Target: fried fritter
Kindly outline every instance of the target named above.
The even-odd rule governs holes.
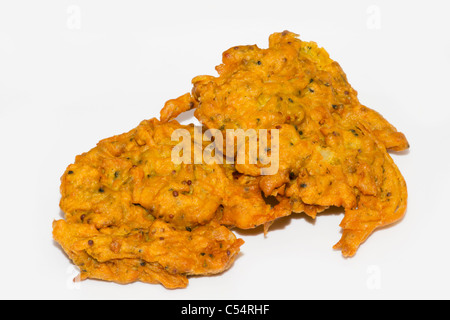
[[[125,220],[129,223],[135,220],[138,227],[146,223],[142,216],[143,212],[152,217],[161,219],[177,226],[191,227],[211,221],[223,197],[226,177],[221,167],[217,165],[175,164],[171,157],[172,150],[178,142],[172,141],[171,136],[174,130],[183,129],[190,131],[193,137],[193,126],[182,126],[175,122],[161,124],[155,119],[141,122],[137,128],[127,133],[101,141],[96,148],[76,158],[76,162],[68,167],[62,179],[61,191],[62,197],[60,205],[63,211],[70,214],[74,213],[79,217],[83,215],[84,220],[88,220],[98,228],[103,228]],[[123,202],[134,205],[128,210],[123,209]]]
[[[288,203],[298,212],[309,206],[311,210],[308,214],[314,217],[319,212],[331,206],[345,207],[345,216],[341,224],[343,235],[335,247],[342,250],[343,256],[353,256],[360,244],[377,228],[399,220],[406,210],[407,194],[405,181],[386,150],[398,151],[410,148],[407,139],[378,113],[360,104],[356,91],[352,88],[339,64],[331,59],[326,51],[313,42],[305,42],[298,39],[298,35],[286,31],[269,36],[269,49],[261,49],[256,46],[236,46],[223,53],[223,64],[216,67],[219,77],[201,76],[194,78],[192,94],[167,102],[161,113],[161,120],[166,121],[175,117],[181,112],[195,108],[195,117],[208,128],[226,129],[279,129],[280,141],[279,170],[277,174],[260,177],[259,186],[266,196],[275,195],[278,201],[289,199]],[[236,169],[243,174],[256,176],[262,164],[237,164]]]
[[[184,287],[188,284],[187,275],[205,275],[219,273],[227,269],[234,260],[243,241],[237,238],[225,227],[212,222],[204,226],[199,226],[190,231],[177,229],[172,225],[157,219],[148,227],[133,228],[126,224],[104,228],[98,230],[93,224],[81,223],[70,223],[63,220],[55,221],[53,225],[53,234],[55,239],[63,248],[76,265],[80,267],[82,280],[89,278],[111,281],[124,284],[136,281],[151,283],[160,283],[169,288],[179,288]]]
[[[261,177],[256,177],[242,174],[235,170],[235,166],[229,165],[223,165],[229,182],[227,189],[227,196],[222,207],[218,220],[220,224],[241,229],[250,229],[265,224],[266,230],[274,220],[291,214],[292,208],[289,199],[283,199],[280,201],[264,196],[260,187],[261,182]]]
[[[125,283],[139,280],[145,282],[154,283],[158,282],[169,288],[184,287],[188,284],[185,276],[215,274],[226,270],[234,260],[243,241],[235,237],[225,226],[221,226],[218,221],[225,211],[234,211],[234,207],[227,207],[228,197],[233,198],[232,192],[243,192],[238,184],[228,178],[223,167],[217,164],[175,164],[171,157],[172,151],[177,142],[170,139],[175,129],[184,129],[193,134],[194,126],[182,126],[175,121],[163,123],[153,119],[141,123],[137,128],[127,133],[101,141],[94,149],[77,157],[75,163],[69,166],[62,178],[60,207],[65,213],[65,220],[54,221],[53,235],[76,265],[80,267],[82,279],[93,278]],[[235,204],[236,210],[246,204]],[[228,188],[230,184],[236,188]]]

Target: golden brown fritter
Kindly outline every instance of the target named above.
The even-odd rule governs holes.
[[[160,283],[169,288],[179,288],[186,287],[188,283],[187,276],[192,275],[206,275],[220,273],[227,269],[234,260],[243,241],[237,238],[225,227],[212,222],[204,226],[199,226],[189,231],[177,229],[172,225],[157,219],[148,227],[134,228],[125,223],[120,225],[97,229],[94,224],[82,223],[71,223],[64,220],[54,221],[53,226],[53,237],[63,248],[75,264],[80,267],[82,280],[89,278],[116,282],[123,284],[138,281],[150,283]]]
[[[301,41],[296,34],[285,31],[269,36],[269,49],[261,49],[256,46],[236,46],[223,53],[223,63],[216,68],[220,76],[200,76],[193,79],[193,88],[191,96],[185,95],[177,99],[169,101],[161,112],[161,120],[166,121],[175,117],[181,112],[195,108],[195,115],[206,127],[220,129],[278,129],[280,138],[279,170],[277,174],[260,177],[259,186],[266,196],[273,195],[280,201],[287,199],[295,212],[311,210],[307,214],[313,216],[330,206],[345,207],[345,217],[341,224],[343,236],[335,248],[341,249],[344,256],[353,256],[360,245],[374,229],[399,220],[406,210],[407,194],[405,181],[386,150],[400,151],[409,148],[406,138],[378,113],[360,104],[357,98],[357,93],[350,85],[345,74],[337,62],[331,60],[327,52],[315,43]],[[239,164],[235,167],[241,174],[257,176],[259,164]]]
[[[281,217],[290,215],[292,211],[292,207],[288,199],[283,199],[279,201],[264,196],[260,187],[261,181],[261,177],[254,177],[237,172],[234,166],[230,165],[223,165],[229,182],[227,190],[228,194],[221,209],[218,220],[223,225],[231,226],[243,229],[249,229],[254,228],[260,225],[270,226],[268,224]]]
[[[169,288],[187,286],[186,276],[214,274],[226,270],[234,260],[243,241],[237,238],[225,227],[218,223],[222,210],[235,210],[226,206],[227,198],[234,196],[230,192],[241,192],[236,183],[228,178],[223,167],[217,164],[174,164],[171,156],[173,148],[178,142],[170,139],[175,129],[184,129],[193,134],[194,126],[182,126],[175,121],[163,123],[153,119],[141,123],[137,128],[127,133],[101,141],[94,149],[77,157],[75,163],[69,166],[62,178],[60,207],[65,213],[65,220],[55,221],[53,235],[76,265],[82,270],[81,279],[94,278],[124,283],[140,280],[151,283],[158,282]],[[236,185],[236,189],[228,188],[229,184]]]

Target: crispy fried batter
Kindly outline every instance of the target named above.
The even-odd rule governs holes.
[[[271,201],[268,197],[264,197],[260,188],[261,177],[254,177],[237,172],[233,165],[224,165],[228,181],[233,181],[228,185],[227,194],[222,210],[219,221],[222,225],[233,226],[242,229],[250,229],[273,221],[278,218],[290,215],[293,210],[288,198],[281,201]]]
[[[55,221],[53,235],[76,265],[82,270],[81,279],[94,278],[124,283],[140,280],[151,283],[158,282],[169,288],[183,287],[187,285],[186,276],[214,274],[226,270],[234,260],[243,241],[235,237],[228,229],[217,222],[222,208],[233,211],[233,207],[227,207],[228,198],[233,198],[232,191],[241,193],[242,189],[225,174],[224,168],[217,164],[175,164],[171,158],[173,147],[178,143],[170,138],[175,129],[189,130],[193,137],[194,126],[182,126],[175,121],[163,123],[153,119],[141,123],[137,128],[127,133],[101,141],[94,149],[77,157],[75,163],[69,166],[62,178],[60,207],[66,213],[65,220]],[[228,188],[231,183],[237,188]]]
[[[193,78],[193,92],[167,102],[161,112],[161,122],[155,119],[144,121],[130,132],[101,141],[94,149],[77,157],[75,163],[69,166],[62,178],[60,207],[65,213],[65,219],[53,222],[53,237],[81,271],[80,279],[99,279],[123,284],[138,281],[161,284],[168,288],[182,288],[188,285],[188,276],[217,274],[227,270],[235,260],[244,241],[235,237],[228,227],[247,229],[262,225],[266,233],[273,220],[298,212],[304,212],[312,217],[332,206],[344,207],[345,215],[340,225],[343,230],[341,240],[333,247],[341,250],[344,256],[353,256],[360,245],[375,229],[398,221],[405,213],[407,202],[406,182],[386,150],[400,151],[409,148],[407,139],[378,113],[360,104],[355,90],[351,87],[338,63],[330,59],[326,51],[312,42],[301,42],[296,34],[286,32],[270,35],[268,50],[254,46],[236,46],[223,53],[223,63],[217,67],[219,77],[203,76]],[[172,135],[178,128],[189,132],[191,150],[205,150],[206,143],[196,144],[194,125],[184,126],[172,120],[181,113],[195,108],[195,116],[209,129],[219,129],[225,134],[226,129],[269,129],[268,140],[272,139],[272,130],[279,129],[279,171],[272,175],[260,175],[262,163],[216,164],[196,163],[192,151],[190,164],[173,162],[173,151],[178,142],[172,140]]]
[[[205,275],[219,273],[227,269],[234,260],[239,250],[242,240],[238,240],[228,229],[213,222],[207,225],[197,227],[190,231],[176,229],[174,226],[157,219],[148,227],[132,228],[125,224],[98,230],[93,224],[81,223],[70,223],[63,220],[55,221],[53,225],[53,234],[56,241],[61,245],[72,260],[81,270],[81,279],[92,278],[126,284],[137,280],[149,283],[160,283],[169,288],[185,287],[188,282],[186,276],[191,275]]]
[[[194,78],[191,98],[186,95],[167,104],[161,112],[162,118],[168,120],[177,116],[180,112],[195,108],[195,115],[207,128],[228,129],[279,129],[280,139],[279,171],[275,175],[260,177],[259,186],[266,196],[275,194],[279,202],[287,199],[295,212],[305,211],[312,216],[330,206],[345,207],[345,217],[341,224],[343,235],[335,248],[341,249],[344,256],[353,256],[360,245],[374,229],[391,223],[400,219],[406,210],[407,194],[405,181],[385,149],[398,151],[410,148],[406,138],[378,113],[360,104],[357,98],[357,93],[350,85],[339,64],[331,59],[326,51],[313,42],[302,42],[295,33],[286,32],[270,35],[269,49],[261,49],[256,46],[236,46],[223,53],[223,64],[216,67],[220,77],[202,76]],[[241,174],[254,175],[260,165],[240,164],[235,167]]]

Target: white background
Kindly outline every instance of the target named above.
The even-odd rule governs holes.
[[[2,0],[0,4],[0,257],[0,299],[348,299],[448,299],[450,282],[450,228],[449,200],[450,77],[450,1],[383,1],[379,0],[329,1],[89,1],[85,0],[23,1]],[[302,40],[315,41],[329,52],[332,58],[341,64],[362,103],[378,111],[407,136],[411,145],[410,151],[392,155],[408,183],[409,205],[405,218],[394,226],[377,231],[363,244],[355,257],[346,260],[331,247],[340,237],[339,221],[344,217],[340,210],[319,216],[316,221],[297,215],[278,221],[265,239],[260,230],[236,233],[246,241],[241,255],[230,270],[219,276],[191,278],[188,289],[166,290],[162,286],[139,283],[124,285],[91,280],[74,285],[71,280],[77,272],[51,237],[51,222],[62,217],[59,207],[59,180],[67,165],[73,162],[76,155],[89,150],[101,139],[130,130],[142,120],[158,116],[165,101],[190,91],[192,77],[202,74],[216,75],[214,68],[221,60],[221,53],[233,45],[252,44],[267,48],[269,34],[287,29],[300,34]],[[184,117],[184,123],[194,122],[194,118]]]

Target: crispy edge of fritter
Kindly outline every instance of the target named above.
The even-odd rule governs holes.
[[[244,241],[238,238],[227,228],[216,223],[198,227],[190,231],[175,229],[167,223],[156,220],[149,229],[131,230],[125,234],[119,227],[117,232],[98,230],[92,225],[77,223],[68,223],[64,220],[53,221],[53,239],[58,242],[69,257],[81,269],[81,280],[90,278],[111,281],[123,284],[138,281],[149,283],[160,283],[168,288],[181,288],[187,286],[187,276],[198,275],[210,275],[224,272],[230,267],[236,258]],[[128,266],[133,266],[129,271]]]

